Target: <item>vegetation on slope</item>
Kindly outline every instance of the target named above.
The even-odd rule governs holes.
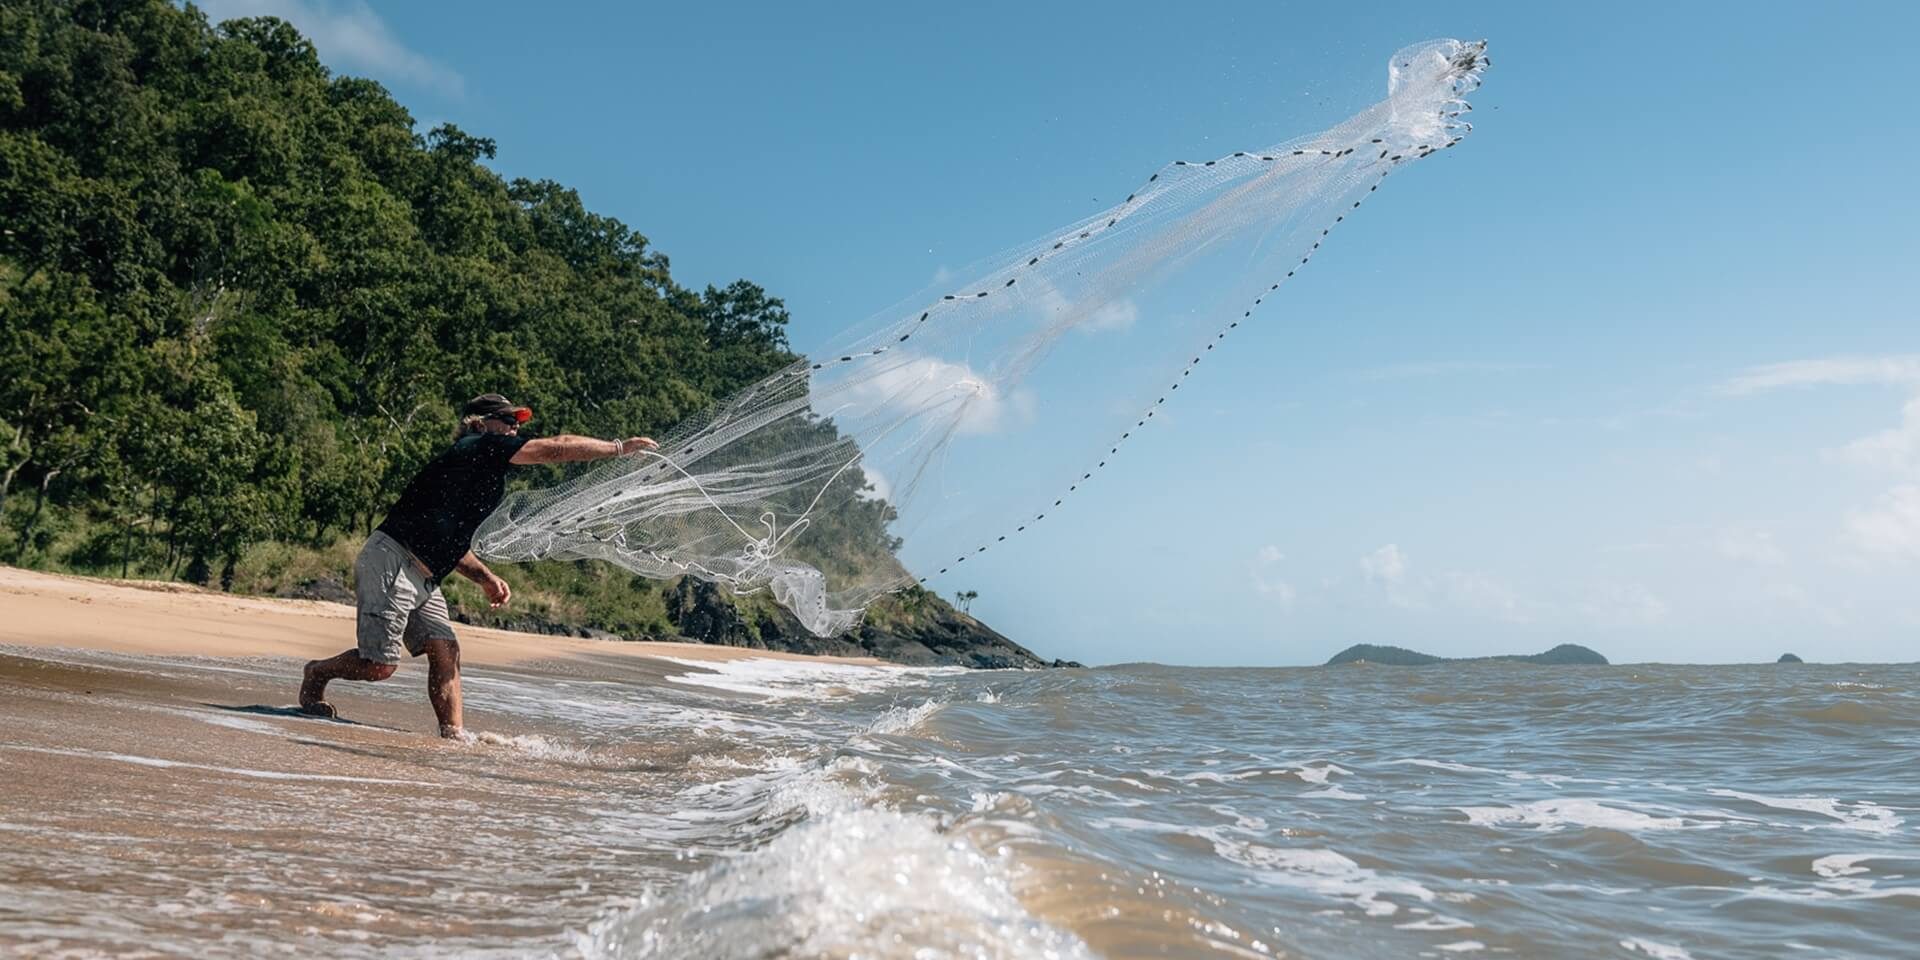
[[[311,43],[285,22],[265,17],[211,24],[199,10],[159,0],[18,0],[0,8],[0,410],[0,562],[118,576],[175,578],[268,594],[341,578],[357,546],[415,471],[447,442],[460,400],[499,391],[537,410],[532,431],[614,436],[663,431],[717,399],[790,363],[784,304],[747,280],[695,292],[673,281],[667,258],[623,222],[589,211],[575,191],[548,180],[504,179],[486,167],[496,144],[446,123],[420,135],[410,114],[374,81],[330,74]],[[517,583],[520,613],[632,635],[673,635],[666,588],[596,564],[542,564],[502,572]],[[877,507],[830,531],[849,563],[890,551],[887,510]],[[524,471],[519,483],[545,486],[561,476],[554,466]],[[454,602],[485,610],[455,584]]]

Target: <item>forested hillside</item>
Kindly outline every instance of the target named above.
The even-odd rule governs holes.
[[[270,17],[211,24],[199,10],[156,0],[11,0],[0,8],[0,359],[0,561],[113,575],[176,577],[227,588],[273,590],[303,575],[335,575],[415,470],[449,440],[458,401],[494,390],[536,409],[532,432],[607,436],[664,431],[705,404],[790,362],[782,302],[748,281],[694,291],[674,282],[666,257],[626,224],[588,210],[576,192],[550,180],[504,179],[485,166],[496,144],[447,123],[425,133],[377,82],[332,74],[294,27]],[[528,575],[550,589],[532,607],[632,632],[670,630],[666,597],[634,577],[584,566]]]

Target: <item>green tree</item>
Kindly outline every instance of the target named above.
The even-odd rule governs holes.
[[[197,7],[160,0],[13,0],[0,7],[0,398],[0,558],[165,573],[225,583],[248,548],[270,540],[318,546],[369,531],[421,464],[445,446],[456,403],[479,392],[502,391],[536,408],[535,432],[657,433],[791,362],[785,304],[748,280],[697,291],[676,283],[666,258],[639,230],[589,209],[576,191],[547,179],[503,179],[489,167],[496,143],[447,123],[420,135],[411,114],[374,81],[333,75],[298,30],[271,16],[211,23]],[[828,494],[844,505],[809,531],[828,570],[897,568],[891,509],[852,474]],[[838,442],[831,423],[798,424],[809,444]],[[556,467],[529,472],[528,484],[558,479]]]

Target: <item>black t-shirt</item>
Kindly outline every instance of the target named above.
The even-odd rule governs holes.
[[[524,437],[483,433],[464,436],[426,466],[411,480],[378,529],[406,547],[428,567],[435,579],[443,579],[469,550],[474,532],[505,496],[505,476],[512,458],[528,440]]]

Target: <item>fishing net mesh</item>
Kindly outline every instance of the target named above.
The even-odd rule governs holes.
[[[1440,40],[1404,48],[1389,61],[1389,96],[1327,131],[1219,159],[1169,163],[1118,206],[992,257],[957,275],[973,278],[928,289],[858,326],[841,343],[781,370],[672,429],[657,451],[601,462],[560,486],[510,495],[476,535],[475,552],[496,560],[603,559],[652,578],[694,575],[743,593],[766,589],[816,635],[847,631],[877,596],[948,573],[1042,520],[1119,456],[1127,442],[1157,417],[1206,358],[1262,309],[1392,171],[1458,143],[1471,128],[1461,117],[1487,63],[1484,43]]]

